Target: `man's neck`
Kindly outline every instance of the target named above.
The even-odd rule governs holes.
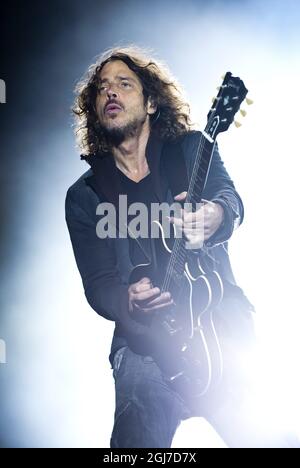
[[[117,167],[129,178],[137,182],[146,176],[149,172],[146,156],[146,148],[150,133],[150,129],[144,125],[140,133],[123,141],[118,147],[113,147],[112,151]]]

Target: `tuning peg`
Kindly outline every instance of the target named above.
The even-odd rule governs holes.
[[[221,77],[222,80],[224,80],[226,75],[224,73]]]
[[[234,123],[237,128],[241,127],[243,125],[241,123],[235,120]]]
[[[216,99],[216,97],[213,97],[211,101],[213,103]]]
[[[246,103],[249,105],[253,104],[255,102],[249,98],[246,98]]]
[[[218,86],[216,89],[218,90],[216,91],[220,91],[221,87],[222,86]]]
[[[243,117],[244,117],[248,114],[247,113],[245,110],[241,109],[240,108],[240,112]]]

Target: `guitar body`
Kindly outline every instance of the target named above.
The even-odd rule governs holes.
[[[153,344],[153,351],[152,355],[168,383],[177,391],[185,397],[203,395],[211,388],[217,385],[222,376],[223,364],[221,349],[215,328],[213,315],[214,307],[218,305],[223,295],[223,284],[219,275],[213,268],[208,258],[199,259],[197,254],[192,253],[188,257],[180,280],[174,276],[170,281],[168,290],[171,294],[175,304],[163,311],[158,310],[151,321],[151,336]],[[172,251],[170,244],[174,241],[165,238],[162,226],[160,225],[161,238],[155,240],[155,258],[151,264],[135,266],[129,279],[131,284],[137,282],[143,277],[150,277],[153,286],[158,286],[162,291],[165,274]]]

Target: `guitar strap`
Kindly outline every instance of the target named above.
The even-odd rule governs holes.
[[[186,164],[182,147],[179,141],[175,142],[167,142],[164,146],[162,152],[162,175],[167,181],[173,197],[184,191],[187,191],[188,187],[188,176]]]

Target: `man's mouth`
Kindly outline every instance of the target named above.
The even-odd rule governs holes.
[[[122,111],[122,107],[119,105],[115,103],[110,103],[105,106],[105,113],[108,114],[112,114],[117,113],[121,111]]]

